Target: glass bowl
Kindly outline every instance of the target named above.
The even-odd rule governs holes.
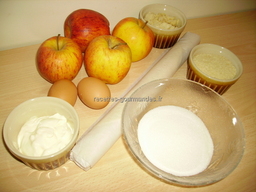
[[[155,37],[155,41],[153,47],[162,49],[171,47],[176,43],[184,29],[186,25],[187,21],[185,14],[183,12],[176,8],[166,4],[151,4],[142,8],[139,13],[139,18],[145,22],[146,22],[148,18],[147,15],[148,13],[153,14],[165,14],[165,18],[168,14],[169,17],[176,17],[173,19],[168,19],[167,23],[159,25],[160,24],[151,23],[149,20],[147,24],[154,33]],[[170,23],[174,22],[178,20],[180,21],[176,24],[172,24],[177,27],[174,28],[170,28]],[[151,18],[153,17],[148,17]]]
[[[73,107],[67,102],[61,99],[53,97],[38,97],[26,101],[22,103],[12,110],[5,122],[3,130],[3,135],[5,143],[10,152],[18,159],[28,166],[35,169],[40,170],[49,170],[54,169],[60,166],[66,162],[69,158],[69,154],[77,139],[79,131],[79,119],[77,113]],[[72,137],[70,141],[64,148],[59,151],[52,154],[40,157],[38,156],[31,156],[25,155],[19,151],[18,146],[18,135],[22,126],[33,116],[41,117],[42,116],[50,116],[56,113],[65,116],[68,122],[73,129],[73,133]]]
[[[200,186],[214,183],[228,176],[238,165],[243,155],[245,146],[245,137],[242,123],[235,111],[221,96],[208,87],[194,81],[178,79],[159,79],[146,84],[135,91],[131,96],[133,98],[137,98],[136,102],[129,102],[125,104],[122,116],[122,128],[123,138],[129,149],[135,158],[135,161],[143,167],[148,172],[152,175],[162,180],[179,185],[190,186]],[[143,116],[145,114],[150,110],[160,106],[165,106],[168,105],[173,105],[187,109],[195,114],[203,121],[207,128],[213,141],[214,149],[212,158],[208,167],[203,171],[197,174],[189,176],[177,176],[164,171],[151,163],[144,154],[141,148],[138,138],[138,124]]]
[[[241,62],[237,56],[229,50],[221,46],[213,44],[199,44],[192,49],[189,56],[187,64],[187,79],[191,80],[196,81],[209,87],[220,94],[224,93],[241,77],[243,70],[243,66]],[[200,60],[194,58],[201,54],[207,55],[206,54],[214,56],[214,57],[205,58],[200,65],[196,63]],[[229,76],[233,68],[237,69],[235,75],[231,78],[226,78],[226,72]],[[220,60],[220,58],[217,59],[216,56],[220,57],[224,57],[230,61],[232,65],[231,65],[225,61]],[[205,68],[207,62],[212,64]],[[216,63],[212,63],[213,60],[216,60]],[[216,71],[218,76],[215,75]],[[221,61],[221,63],[217,61]]]

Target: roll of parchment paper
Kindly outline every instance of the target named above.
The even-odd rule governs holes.
[[[112,104],[109,108],[81,137],[70,153],[70,159],[74,162],[81,168],[86,171],[92,168],[100,159],[113,145],[118,139],[121,135],[121,121],[122,111],[126,102],[120,102],[122,98],[128,98],[136,89],[145,84],[149,82],[154,80],[166,78],[170,78],[179,68],[187,59],[190,52],[193,47],[200,43],[200,36],[191,32],[187,32],[184,36],[180,38],[178,42],[171,48],[166,50],[143,74],[121,95],[119,101]]]

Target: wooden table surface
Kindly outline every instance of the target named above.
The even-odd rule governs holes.
[[[223,96],[233,107],[241,118],[244,126],[246,138],[246,146],[244,155],[238,167],[226,178],[214,184],[207,186],[192,188],[175,186],[161,181],[145,172],[134,160],[128,151],[121,137],[113,146],[100,160],[92,169],[86,172],[79,168],[71,160],[59,168],[49,171],[39,171],[31,169],[15,159],[10,155],[1,138],[0,145],[0,191],[103,191],[175,191],[244,191],[256,191],[256,21],[256,11],[243,12],[202,18],[189,19],[184,33],[188,31],[201,35],[201,43],[211,43],[221,45],[229,49],[239,57],[243,64],[244,70],[243,74],[236,84],[231,87]],[[38,73],[35,66],[35,55],[39,45],[34,45],[0,52],[0,121],[2,129],[5,120],[10,112],[19,104],[24,101],[35,97],[46,96],[51,84],[42,79]],[[165,50],[153,49],[149,56],[141,61],[132,64],[132,68],[124,80],[118,84],[109,86],[113,97],[119,97],[126,88]],[[107,108],[100,110],[94,110],[87,108],[78,98],[75,107],[81,119],[81,123],[80,136]],[[180,69],[174,75],[175,78],[185,78],[186,70],[186,63],[184,63]],[[73,82],[77,84],[86,74],[83,67]]]

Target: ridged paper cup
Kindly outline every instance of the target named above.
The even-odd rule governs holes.
[[[139,14],[139,18],[146,22],[146,15],[149,13],[160,14],[158,13],[167,15],[171,17],[174,17],[179,20],[179,24],[177,24],[177,28],[173,29],[167,29],[159,28],[158,26],[150,24],[149,20],[147,25],[148,25],[154,33],[155,37],[154,47],[156,48],[160,48],[162,49],[171,47],[176,43],[184,29],[186,25],[187,21],[186,17],[183,12],[176,8],[169,5],[163,4],[151,4],[142,8]]]
[[[241,62],[237,56],[234,53],[227,49],[221,46],[212,44],[201,44],[194,47],[191,52],[188,59],[187,72],[187,79],[195,81],[205,85],[209,87],[218,93],[221,94],[225,93],[240,77],[241,76],[243,71],[243,67]],[[228,69],[228,68],[224,66],[227,62],[220,63],[222,62],[216,62],[220,60],[213,61],[215,60],[213,59],[209,62],[215,62],[215,67],[211,68],[211,70],[205,71],[207,69],[200,68],[198,64],[196,64],[196,60],[195,57],[200,54],[207,54],[221,56],[227,59],[231,62],[232,66],[232,68]],[[232,72],[230,71],[234,69],[233,67],[235,67],[236,71],[233,77],[231,78],[224,78],[225,77],[225,73],[230,73]],[[213,71],[218,74],[222,74],[223,78],[221,78],[212,75],[212,71]],[[207,61],[203,61],[205,66],[207,65]],[[220,67],[221,65],[223,68],[222,70]]]
[[[79,131],[79,119],[77,113],[74,108],[70,104],[63,100],[53,97],[40,97],[28,100],[22,103],[15,108],[13,110],[6,119],[3,130],[3,135],[5,143],[11,153],[14,156],[28,166],[35,169],[40,170],[49,170],[54,169],[64,164],[69,158],[69,154],[75,143],[77,139]],[[68,122],[73,129],[73,134],[72,138],[68,144],[64,148],[57,152],[52,154],[40,157],[34,156],[29,156],[25,155],[19,151],[17,141],[18,135],[24,123],[28,121],[32,116],[39,116],[37,117],[46,116],[50,116],[56,114],[54,113],[58,113],[66,117]]]

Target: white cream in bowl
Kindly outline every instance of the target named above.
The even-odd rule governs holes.
[[[57,152],[62,149],[71,141],[73,133],[73,129],[69,123],[68,124],[66,117],[57,113],[51,116],[44,116],[40,117],[34,116],[29,119],[22,127],[18,135],[18,141],[19,151],[24,154],[30,156],[43,156],[50,155]]]

